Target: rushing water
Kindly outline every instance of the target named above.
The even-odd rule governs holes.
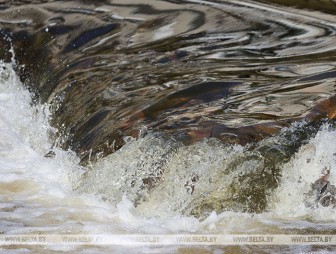
[[[336,6],[332,1],[298,1],[295,8],[286,1],[224,1],[206,0],[106,1],[0,1],[0,176],[0,233],[5,234],[160,234],[198,233],[221,234],[335,234],[336,209],[315,203],[312,186],[326,168],[330,170],[330,183],[336,183],[336,156],[334,119],[336,110],[335,82]],[[208,253],[258,252],[262,249],[254,246],[200,247],[130,247],[88,246],[86,252],[111,252]],[[15,253],[40,251],[57,252],[82,252],[84,247],[55,246],[5,246],[2,251]],[[264,252],[332,252],[332,247],[290,246],[263,246]]]

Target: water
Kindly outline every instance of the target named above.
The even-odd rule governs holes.
[[[312,184],[320,177],[324,168],[330,169],[330,182],[335,183],[335,131],[333,119],[335,114],[334,79],[335,26],[334,7],[323,5],[318,0],[310,5],[301,0],[296,8],[288,7],[286,1],[272,1],[278,4],[240,1],[195,1],[106,1],[97,3],[69,1],[35,1],[31,3],[1,1],[0,49],[0,101],[1,233],[6,234],[202,234],[335,234],[335,212],[333,208],[306,204],[314,201],[310,193]],[[40,251],[57,252],[177,253],[204,252],[218,253],[257,252],[332,252],[332,247],[302,246],[244,246],[198,247],[168,246],[163,247],[87,246],[56,245],[52,246],[4,246],[1,251],[15,253]]]

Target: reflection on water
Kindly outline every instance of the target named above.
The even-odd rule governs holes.
[[[14,91],[8,91],[11,82],[21,86],[9,65],[2,64],[0,80],[3,87],[0,96],[0,103],[5,102],[0,124],[3,137],[3,165],[13,164],[6,177],[16,175],[0,186],[13,212],[27,205],[23,200],[25,189],[34,193],[38,205],[42,222],[54,204],[65,216],[60,216],[56,230],[67,230],[60,226],[72,222],[71,216],[75,216],[73,232],[138,232],[146,222],[139,218],[156,216],[160,220],[149,223],[169,223],[171,216],[196,216],[205,222],[189,217],[184,217],[186,232],[242,232],[243,227],[249,232],[291,233],[308,230],[334,232],[331,223],[335,216],[334,211],[306,208],[304,204],[311,185],[319,176],[323,167],[329,167],[334,181],[334,132],[332,126],[321,130],[322,118],[334,119],[336,110],[335,79],[336,19],[334,15],[336,5],[331,1],[295,1],[295,9],[290,1],[183,0],[179,1],[159,0],[49,1],[5,1],[0,1],[0,58],[12,63],[24,84],[31,93],[19,89],[25,96],[11,97]],[[36,167],[61,168],[67,180],[61,180],[51,173],[54,182],[63,181],[65,185],[51,190],[50,203],[46,202],[37,184],[44,190],[48,184],[29,177],[30,168],[23,163],[34,159]],[[83,228],[80,224],[81,219],[70,213],[72,201],[62,208],[55,205],[70,194],[80,201],[73,209],[89,209]],[[28,114],[20,128],[11,133],[10,115]],[[17,107],[11,112],[5,105],[22,99],[23,107],[36,103],[36,108],[26,112]],[[93,218],[95,202],[107,209],[106,216],[97,220]],[[50,105],[51,123],[56,129],[47,126],[41,114],[47,114],[46,107],[40,109],[40,102]],[[117,220],[121,228],[100,229],[104,220]],[[133,216],[138,225],[128,230],[122,218],[123,211],[127,213],[127,221]],[[19,215],[14,221],[19,230],[32,222],[22,223]],[[14,137],[29,136],[21,147]],[[75,151],[79,158],[61,151],[59,147]],[[33,133],[35,124],[44,134],[38,137]],[[309,227],[300,225],[301,216],[305,221],[312,221]],[[182,229],[173,229],[168,226],[161,232],[177,232]],[[95,201],[89,201],[81,195],[93,195]],[[117,204],[120,208],[117,213],[108,206]],[[16,201],[9,198],[12,193],[19,193]],[[90,220],[94,221],[92,228],[86,231]],[[49,152],[51,158],[39,157]]]
[[[9,45],[8,38],[12,40],[20,63],[26,65],[21,71],[21,75],[42,100],[54,104],[54,123],[61,129],[65,144],[80,153],[83,161],[87,161],[91,148],[93,155],[100,153],[108,154],[123,146],[123,136],[137,136],[140,127],[145,126],[149,129],[164,131],[187,143],[213,136],[220,138],[222,133],[232,132],[231,127],[237,128],[256,124],[273,122],[279,120],[285,121],[281,126],[289,124],[287,120],[305,116],[318,100],[325,99],[334,92],[334,82],[335,18],[328,14],[249,2],[223,1],[131,1],[76,2],[67,1],[23,3],[16,1],[2,4],[1,30],[3,47],[2,55],[7,55]],[[243,130],[238,136],[247,136],[248,141],[253,141],[256,137],[249,138],[250,132]],[[270,134],[265,128],[259,128],[259,132],[264,132],[266,136]],[[209,88],[214,81],[218,88]]]

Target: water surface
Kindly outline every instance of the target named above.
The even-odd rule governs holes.
[[[236,234],[244,233],[273,234],[334,234],[335,211],[329,207],[309,207],[305,205],[310,188],[326,166],[331,172],[330,181],[335,182],[335,147],[334,143],[335,89],[335,5],[319,1],[298,1],[294,8],[288,1],[155,1],[112,1],[0,1],[0,55],[2,59],[0,73],[0,140],[1,194],[1,231],[6,234],[41,233],[78,233],[101,234],[159,233],[164,234],[191,233]],[[299,247],[279,246],[264,251],[302,252],[316,250],[314,246]],[[204,248],[209,252],[259,251],[253,247]],[[189,250],[181,247],[154,251],[183,253]],[[12,251],[37,250],[39,247],[30,246]],[[56,252],[65,247],[50,247]],[[120,247],[120,253],[131,251]],[[91,251],[107,250],[92,247]],[[152,251],[144,247],[141,252]]]

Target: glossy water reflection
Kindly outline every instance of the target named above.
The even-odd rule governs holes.
[[[54,122],[62,131],[65,146],[70,146],[82,155],[83,161],[88,159],[89,150],[93,148],[93,155],[100,153],[109,154],[124,144],[123,136],[137,136],[140,127],[145,126],[149,129],[165,131],[188,143],[210,136],[229,139],[225,134],[244,126],[252,126],[253,132],[240,131],[238,140],[243,143],[255,140],[253,125],[267,123],[267,126],[286,126],[295,119],[305,116],[318,101],[328,98],[334,91],[335,18],[331,15],[311,11],[289,9],[285,7],[237,1],[207,1],[192,0],[188,1],[44,1],[23,2],[2,2],[1,34],[3,49],[0,55],[8,55],[9,39],[13,42],[19,63],[25,65],[20,74],[42,99],[55,105]],[[258,129],[262,138],[272,133],[262,126]],[[210,88],[215,81],[218,88]]]

